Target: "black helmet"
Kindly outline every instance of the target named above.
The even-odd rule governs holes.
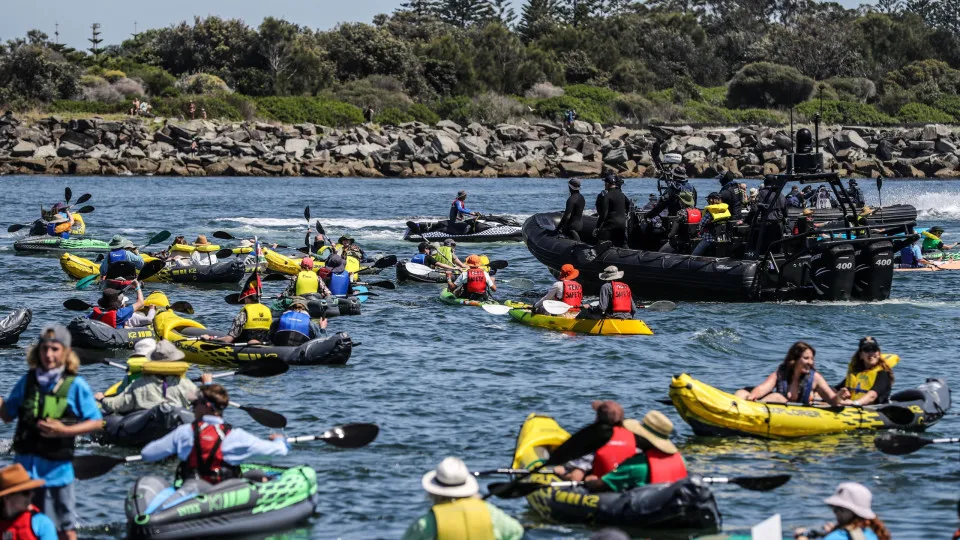
[[[721,195],[717,192],[712,192],[707,196],[707,200],[722,200],[722,199]]]
[[[855,180],[857,179],[850,179],[848,185],[851,186],[857,186],[858,184],[859,183]]]
[[[718,179],[721,185],[723,186],[730,182],[734,179],[734,174],[729,170],[728,170],[718,176]]]

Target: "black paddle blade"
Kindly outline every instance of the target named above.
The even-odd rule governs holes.
[[[88,201],[93,197],[90,193],[86,193],[82,195],[78,198],[78,200],[73,204],[82,204]]]
[[[227,240],[235,240],[236,238],[231,234],[227,232],[218,230],[213,233],[213,235],[215,238]]]
[[[932,440],[917,436],[886,432],[877,436],[874,441],[876,448],[884,453],[892,455],[906,455],[917,451],[933,442]]]
[[[304,245],[306,249],[308,254],[309,254],[311,246],[311,233],[308,231],[305,235],[304,241]]]
[[[322,225],[318,219],[315,224],[315,227],[318,233],[322,235],[326,236],[326,233]]]
[[[224,297],[225,302],[231,305],[237,305],[240,303],[239,298],[239,293],[231,293],[233,294],[229,294]]]
[[[394,255],[388,255],[379,259],[372,265],[376,268],[387,268],[396,265],[398,258]]]
[[[193,306],[189,302],[185,301],[179,301],[171,304],[170,309],[176,312],[191,315],[195,313]]]
[[[387,279],[382,281],[370,282],[365,283],[366,286],[371,287],[376,287],[383,288],[389,290],[395,290],[397,285]]]
[[[769,491],[777,488],[785,484],[791,479],[791,475],[785,474],[762,477],[739,477],[729,478],[729,482],[737,485],[743,488],[754,491]]]
[[[490,262],[489,266],[493,269],[500,270],[507,268],[509,264],[507,260],[496,260]]]
[[[85,214],[91,213],[95,210],[94,206],[87,205],[89,206],[84,206],[77,210],[76,213]]]
[[[226,258],[231,256],[234,254],[232,249],[228,248],[224,248],[216,252],[215,256],[219,259]]]
[[[288,372],[290,367],[286,362],[275,360],[260,360],[244,364],[235,370],[235,374],[258,378],[264,378],[279,375]]]
[[[170,231],[166,230],[163,230],[152,237],[144,244],[140,247],[144,247],[167,240],[171,235]]]
[[[28,226],[29,225],[21,224],[14,224],[7,228],[7,232],[11,233],[16,232]]]
[[[140,282],[153,276],[165,268],[165,262],[162,260],[157,259],[157,260],[150,261],[144,264],[137,277]]]
[[[566,441],[555,449],[543,466],[551,466],[563,464],[567,462],[595,452],[606,444],[613,435],[613,427],[605,424],[593,423],[575,433]]]
[[[489,494],[502,499],[513,499],[525,497],[541,489],[549,487],[549,484],[543,484],[527,482],[494,482],[487,485]]]
[[[79,480],[85,480],[95,478],[103,475],[110,471],[117,465],[125,462],[125,458],[100,455],[85,455],[74,457],[73,461],[74,475]]]
[[[278,413],[265,409],[255,407],[241,406],[238,408],[249,414],[253,420],[262,425],[274,429],[282,429],[286,427],[287,423],[287,418]]]
[[[876,182],[877,188],[878,190],[882,189],[883,181],[883,177],[878,177]]]
[[[307,206],[304,209],[304,217],[307,222],[309,227],[310,215],[310,208],[311,207]]]
[[[375,439],[379,432],[379,428],[376,424],[360,423],[351,423],[333,428],[322,435],[318,438],[334,446],[342,448],[359,448],[367,445]]]
[[[69,202],[72,197],[72,191],[70,187],[66,187],[64,191],[64,200],[65,204],[69,204]]]
[[[67,309],[73,311],[85,311],[93,307],[92,305],[84,301],[75,298],[71,298],[64,301],[63,306]]]
[[[311,253],[309,245],[304,247],[300,247],[296,250],[301,253],[309,255]]]

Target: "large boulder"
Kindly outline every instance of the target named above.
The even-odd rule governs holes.
[[[481,155],[486,155],[487,151],[487,144],[485,140],[478,136],[464,136],[459,139],[458,144],[460,150],[465,153],[471,153]]]
[[[948,138],[950,135],[950,128],[947,126],[936,124],[934,125],[925,125],[922,131],[921,138],[926,141],[935,141],[941,138]]]
[[[297,138],[289,138],[284,141],[284,151],[288,154],[292,154],[297,159],[302,158],[305,150],[311,146],[310,140]]]
[[[561,174],[567,177],[592,176],[599,176],[602,169],[602,162],[581,162],[577,163],[567,162],[561,162],[559,166]]]
[[[64,142],[70,142],[85,149],[90,148],[97,144],[98,142],[96,138],[88,134],[75,131],[66,131],[60,138],[61,143]]]
[[[459,152],[460,148],[456,141],[452,137],[445,133],[441,132],[436,132],[429,138],[429,143],[432,149],[441,157],[454,153]]]
[[[593,125],[587,122],[578,120],[573,122],[570,130],[572,133],[585,134],[589,134],[593,133]]]
[[[461,132],[463,128],[458,124],[450,120],[441,120],[435,125],[439,129],[445,129],[453,131],[457,133]]]
[[[839,149],[854,147],[864,150],[868,149],[869,145],[856,131],[847,129],[849,130],[844,130],[834,136],[834,144]]]
[[[689,137],[686,142],[686,146],[683,152],[685,155],[687,152],[699,150],[707,153],[711,152],[716,148],[716,144],[708,138],[702,137]]]
[[[38,147],[35,143],[27,141],[19,141],[13,148],[11,151],[11,157],[33,157]]]

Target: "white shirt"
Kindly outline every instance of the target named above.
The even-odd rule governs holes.
[[[216,254],[212,252],[206,253],[201,253],[198,251],[194,251],[191,255],[190,260],[195,264],[205,266],[216,264],[218,261]]]

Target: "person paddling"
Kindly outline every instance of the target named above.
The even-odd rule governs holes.
[[[856,406],[887,403],[894,383],[894,375],[892,369],[899,361],[899,357],[894,356],[886,358],[882,356],[880,348],[875,338],[868,336],[860,340],[857,352],[851,358],[844,381],[835,386],[843,405],[852,405]]]
[[[431,244],[427,242],[420,242],[418,245],[418,253],[411,258],[412,263],[423,265],[432,268],[439,268],[447,270],[457,270],[454,266],[440,262],[434,254],[436,253],[436,248]]]
[[[935,262],[924,258],[918,240],[902,248],[899,253],[900,261],[897,268],[917,268],[930,267],[936,269],[940,269]]]
[[[554,473],[566,480],[579,481],[584,480],[588,481],[600,478],[617,468],[619,464],[634,456],[637,452],[636,440],[633,434],[623,427],[624,417],[624,410],[618,402],[610,400],[595,400],[590,405],[596,413],[596,423],[608,425],[613,427],[613,434],[610,440],[593,454],[581,457],[564,465],[555,467]]]
[[[439,265],[448,266],[452,269],[463,268],[468,266],[460,260],[456,254],[456,243],[452,238],[448,238],[443,241],[442,245],[437,246],[434,256]]]
[[[623,279],[624,273],[615,266],[611,265],[598,275],[600,279],[607,282],[600,288],[599,305],[581,311],[577,318],[594,319],[612,318],[617,319],[632,319],[637,309],[633,301],[630,286],[618,280]]]
[[[582,304],[583,292],[582,285],[575,280],[579,277],[579,271],[572,264],[564,264],[561,268],[557,281],[551,285],[546,294],[535,305],[533,310],[537,313],[546,313],[543,307],[543,303],[548,300],[552,300],[561,301],[571,306],[569,313],[575,313],[579,312]]]
[[[197,479],[212,484],[217,484],[227,479],[244,477],[240,469],[241,462],[252,456],[286,456],[289,448],[285,436],[275,433],[271,434],[269,441],[261,439],[240,428],[235,428],[224,422],[223,414],[230,401],[228,391],[220,384],[211,384],[200,388],[191,401],[195,418],[194,423],[181,425],[163,437],[146,445],[141,452],[144,462],[155,462],[175,455],[181,462],[177,470],[177,478],[181,480]],[[248,478],[259,480],[264,476],[256,471]]]
[[[247,281],[237,299],[244,305],[237,315],[229,332],[224,336],[212,336],[208,334],[200,336],[203,340],[214,341],[220,341],[226,343],[239,343],[243,342],[253,344],[268,342],[270,329],[273,320],[271,311],[268,307],[260,303],[260,298],[262,290],[262,285],[259,274],[255,272]]]
[[[32,503],[33,491],[46,485],[44,480],[32,480],[22,465],[18,464],[13,464],[0,469],[0,538],[15,540],[58,540],[56,528],[51,519],[41,512],[39,508]]]
[[[452,272],[447,272],[448,289],[458,297],[471,300],[488,300],[491,296],[491,292],[495,292],[497,288],[494,279],[481,266],[481,258],[475,254],[471,254],[466,261],[468,268],[457,277],[456,281],[453,281]]]
[[[585,200],[580,192],[581,186],[580,180],[576,179],[571,179],[568,183],[569,196],[566,202],[565,209],[557,226],[556,230],[560,233],[578,242],[581,240],[579,233],[582,226],[582,217],[585,204]]]
[[[327,318],[322,318],[319,326],[313,322],[308,311],[307,301],[303,297],[295,296],[289,298],[289,308],[271,325],[270,334],[272,343],[281,346],[299,346],[308,341],[322,336],[327,326]]]
[[[51,210],[51,217],[45,231],[48,236],[58,236],[65,239],[70,237],[70,233],[75,222],[75,217],[70,213],[66,204],[62,203],[56,203]]]
[[[125,286],[126,282],[135,279],[137,271],[143,268],[144,260],[138,253],[134,244],[122,236],[116,234],[108,244],[110,250],[100,266],[100,274],[101,278],[108,280],[108,285],[117,286]],[[116,283],[109,283],[112,279]]]
[[[402,540],[477,540],[481,539],[518,540],[524,536],[524,528],[519,522],[492,504],[479,498],[479,485],[462,460],[454,457],[447,457],[433,470],[422,476],[421,485],[429,496],[432,504],[431,510],[414,521],[404,533]]]
[[[958,244],[945,245],[941,238],[945,231],[943,227],[939,226],[934,226],[928,231],[922,233],[922,241],[921,251],[923,254],[934,253],[954,249]]]
[[[314,260],[310,257],[302,257],[300,264],[300,271],[287,289],[285,295],[302,297],[308,294],[319,294],[325,298],[331,297],[332,294],[324,282],[318,276],[314,268]]]
[[[94,307],[88,318],[101,322],[115,328],[123,328],[125,324],[133,317],[134,313],[143,308],[145,304],[145,300],[139,283],[135,279],[133,282],[136,288],[137,300],[132,306],[124,306],[121,291],[113,288],[107,288],[103,290],[102,296],[98,301],[98,307]]]
[[[891,540],[891,534],[885,525],[872,509],[872,494],[869,489],[861,484],[852,482],[845,482],[838,485],[834,494],[823,501],[833,510],[837,523],[827,523],[822,530],[828,534],[815,536],[806,529],[797,529],[794,536],[795,540],[808,540],[812,538],[821,537],[825,540],[847,540],[851,539],[874,540]]]
[[[34,504],[53,520],[61,539],[76,540],[77,523],[73,460],[76,437],[102,430],[102,416],[88,384],[78,373],[80,361],[71,348],[71,334],[65,327],[57,325],[44,328],[36,345],[29,349],[27,355],[28,372],[20,378],[0,407],[0,417],[6,423],[17,420],[13,442],[14,462],[23,466],[34,479],[44,480],[45,484],[34,492]]]
[[[815,349],[804,341],[798,341],[791,346],[777,370],[766,378],[762,383],[751,390],[741,389],[735,392],[736,397],[750,401],[759,401],[773,403],[797,402],[806,405],[811,405],[817,394],[823,400],[835,406],[840,404],[841,398],[827,383],[823,377],[815,368]]]

